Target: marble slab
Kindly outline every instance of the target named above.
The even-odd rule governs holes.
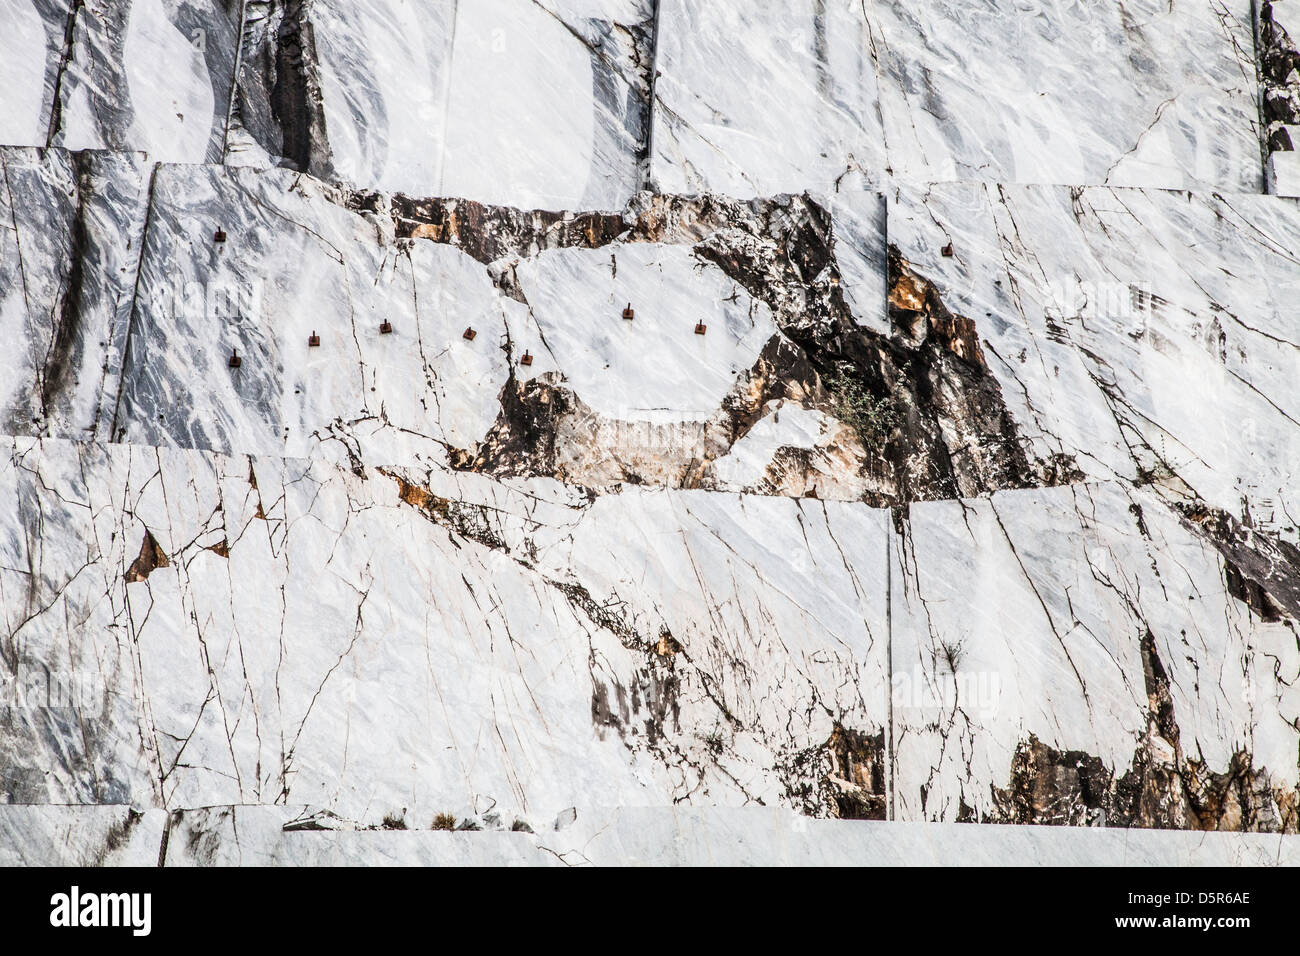
[[[659,188],[670,192],[720,192],[744,197],[810,189],[834,191],[899,180],[911,182],[973,181],[1262,191],[1250,4],[1144,0],[1119,7],[1056,2],[1005,5],[938,0],[812,0],[767,7],[665,0],[661,12],[652,173]]]

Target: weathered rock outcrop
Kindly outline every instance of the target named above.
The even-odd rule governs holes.
[[[1261,108],[1267,189],[1271,193],[1287,196],[1300,196],[1300,120],[1300,53],[1285,24],[1290,24],[1293,30],[1300,27],[1300,15],[1294,10],[1295,4],[1258,0],[1256,7],[1256,46],[1258,51],[1261,85]]]

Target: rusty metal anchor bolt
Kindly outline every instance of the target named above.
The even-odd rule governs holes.
[[[389,321],[386,320],[381,323],[379,328],[380,334],[386,335],[392,333],[393,327]]]
[[[705,335],[707,331],[707,326],[703,322],[699,322],[695,327],[695,334],[700,335]]]
[[[954,246],[950,243],[942,247],[941,252],[942,256],[947,257],[952,257],[954,254]]]
[[[531,366],[533,363],[533,356],[526,350],[520,359],[520,364],[523,366]]]
[[[308,339],[308,347],[320,347],[320,337],[314,330]]]
[[[242,358],[238,355],[237,350],[232,350],[232,353],[228,361],[228,366],[233,369],[241,368],[242,363]]]
[[[468,327],[463,334],[463,338],[469,341],[473,341],[476,337],[477,333],[472,327]]]
[[[214,235],[214,241],[217,243],[224,243],[227,239],[227,235],[222,229],[217,229]]]
[[[622,314],[623,319],[628,320],[633,320],[635,316],[635,312],[630,302],[623,311]]]

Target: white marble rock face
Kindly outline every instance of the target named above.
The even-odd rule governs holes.
[[[1289,191],[1286,105],[1300,81],[1283,46],[1255,71],[1249,0],[1128,0],[1124,3],[811,0],[756,5],[724,0],[134,0],[118,3],[0,0],[0,704],[0,864],[827,864],[923,862],[1220,865],[1295,863],[1300,849],[1300,398],[1300,202]]]
[[[1288,197],[1300,197],[1300,152],[1293,150],[1274,152],[1269,156],[1267,169],[1268,193]],[[1296,127],[1293,139],[1300,138],[1300,127]]]
[[[727,866],[766,865],[773,860],[785,865],[820,866],[997,866],[1032,860],[1041,865],[1098,866],[1294,865],[1296,849],[1293,838],[1264,835],[1180,833],[1017,826],[855,822],[797,819],[777,809],[753,807],[737,811],[681,806],[668,811],[655,808],[623,808],[580,815],[572,825],[551,834],[539,834],[537,843],[555,852],[568,865],[607,865],[613,863],[650,866],[708,865]]]
[[[1118,777],[1140,765],[1134,758],[1141,743],[1171,769],[1177,753],[1197,756],[1214,773],[1228,773],[1237,750],[1247,750],[1275,787],[1294,792],[1300,719],[1300,652],[1289,624],[1261,620],[1226,590],[1219,555],[1152,492],[1106,483],[1002,493],[977,501],[923,503],[911,507],[907,537],[896,557],[892,621],[893,705],[897,820],[950,820],[995,816],[992,788],[1008,786],[1017,749],[1033,738],[1056,751],[1095,756]],[[1143,644],[1167,675],[1177,735],[1167,740],[1152,714],[1152,663],[1144,658]],[[1050,822],[1096,823],[1105,819],[1066,802]],[[1283,811],[1269,808],[1279,825]]]
[[[318,182],[287,170],[175,166],[159,168],[154,185],[150,234],[142,258],[131,348],[126,357],[116,437],[130,442],[267,454],[304,455],[320,446],[375,432],[367,458],[378,464],[397,464],[427,456],[445,458],[445,445],[464,446],[482,436],[495,418],[495,396],[508,375],[498,341],[505,328],[505,310],[483,267],[447,245],[395,240],[389,224],[355,214]],[[470,325],[482,331],[474,343],[461,337]],[[319,335],[320,347],[309,347],[311,334]]]
[[[0,4],[0,22],[6,27],[0,37],[0,145],[44,146],[48,143],[67,22],[70,9],[70,0],[3,0]]]
[[[337,829],[305,807],[229,806],[188,810],[167,819],[163,811],[147,811],[135,817],[122,808],[0,807],[0,833],[5,834],[6,864],[147,865],[160,858],[167,866],[350,866],[378,864],[400,866],[732,866],[775,865],[814,866],[1016,866],[1031,858],[1041,865],[1167,867],[1296,865],[1295,841],[1275,835],[1181,833],[1045,827],[811,820],[774,808],[592,808],[561,815],[536,831],[466,832]]]
[[[12,438],[5,453],[5,497],[20,504],[7,525],[1,586],[7,618],[3,784],[9,802],[184,807],[296,800],[360,824],[378,825],[384,815],[408,813],[413,828],[428,828],[438,812],[549,817],[579,803],[668,805],[685,797],[723,805],[779,801],[792,786],[815,785],[816,764],[796,765],[797,754],[821,746],[838,722],[874,733],[885,723],[883,593],[885,513],[857,507],[695,492],[646,491],[588,501],[551,482],[520,488],[442,475],[420,496],[395,475],[298,461]],[[80,718],[86,732],[69,739],[69,722]],[[63,491],[57,500],[41,493],[51,483]],[[435,501],[456,501],[446,517]]]
[[[296,41],[308,66],[303,97],[318,111],[325,141],[314,144],[308,167],[296,156],[297,167],[361,186],[419,195],[460,196],[523,207],[558,209],[620,208],[641,186],[641,160],[648,127],[647,93],[636,61],[648,55],[650,9],[648,2],[591,3],[490,0],[462,3],[440,0],[418,5],[396,0],[347,3],[321,0],[302,13],[308,25]],[[272,95],[260,63],[250,60],[243,69],[246,98],[255,101]],[[275,161],[275,142],[260,143]],[[250,113],[267,112],[250,102]]]
[[[149,235],[141,256],[130,346],[121,362],[121,388],[115,416],[114,440],[226,452],[311,456],[381,465],[440,463],[482,441],[502,413],[503,390],[535,379],[562,384],[611,432],[611,442],[632,442],[637,429],[665,429],[683,442],[711,430],[765,348],[781,338],[770,309],[686,243],[619,242],[600,248],[561,248],[508,258],[519,298],[504,293],[493,281],[493,271],[451,244],[398,237],[391,217],[354,211],[347,195],[292,171],[163,165],[153,180]],[[884,279],[878,251],[851,254],[864,303]],[[879,249],[879,220],[845,226],[845,248]],[[797,432],[766,450],[755,481],[780,448],[817,444]],[[718,438],[708,458],[722,456],[740,435]],[[884,202],[871,194],[858,204],[880,214]],[[621,318],[629,303],[637,303],[634,322]],[[880,325],[881,300],[867,316]],[[581,421],[571,443],[584,445]]]
[[[1104,7],[1056,1],[976,5],[955,0],[875,0],[867,6],[881,64],[881,106],[891,169],[901,178],[916,181],[970,180],[1011,183],[1046,183],[1259,192],[1260,186],[1255,70],[1251,52],[1251,9],[1248,0],[1208,3],[1197,0],[1147,0]]]
[[[840,276],[844,296],[855,323],[887,336],[891,330],[887,307],[887,290],[886,250],[888,231],[888,208],[885,196],[874,191],[846,191],[832,194],[814,194],[814,199],[830,213],[833,238],[833,252]]]
[[[0,805],[0,864],[7,867],[28,866],[118,866],[141,867],[157,866],[161,855],[168,814],[161,810],[135,810],[127,806],[96,806],[16,805]]]
[[[759,196],[785,191],[855,189],[896,178],[916,182],[965,180],[1259,191],[1264,189],[1250,5],[1144,1],[1111,11],[1053,2],[993,9],[939,0],[914,4],[813,0],[762,9],[664,0],[656,24],[649,0],[602,3],[518,0],[340,3],[324,0],[298,5],[160,0],[77,8],[69,36],[68,11],[55,0],[7,0],[13,6],[3,143],[140,150],[165,161],[285,165],[357,186],[546,208],[619,208],[651,179],[661,191]],[[1289,170],[1283,156],[1269,180],[1284,190]]]
[[[742,197],[812,189],[832,191],[880,179],[879,172],[888,162],[880,114],[877,70],[871,54],[870,32],[857,3],[804,0],[786,4],[750,5],[663,0],[657,61],[653,171],[656,188],[666,192],[696,193],[714,191]]]
[[[1023,434],[1041,458],[1063,452],[1089,477],[1136,480],[1144,475],[1238,515],[1245,507],[1266,529],[1295,536],[1300,517],[1295,476],[1300,469],[1300,408],[1294,387],[1300,333],[1299,202],[1281,198],[1098,188],[1081,189],[955,184],[920,190],[900,189],[891,200],[888,237],[914,269],[936,283],[948,308],[973,320],[985,345],[986,359]],[[952,257],[940,253],[950,243]]]
[[[515,268],[537,327],[537,333],[574,390],[599,413],[621,420],[683,421],[709,419],[742,373],[750,367],[777,331],[769,306],[755,299],[713,264],[696,256],[689,247],[651,244],[632,244],[605,250],[564,249],[545,252]],[[633,321],[620,318],[626,305],[639,304]],[[694,331],[700,322],[706,327],[703,335]]]
[[[223,154],[237,51],[242,4],[233,0],[133,0],[125,3],[77,5],[67,62],[61,76],[58,118],[50,144],[73,149],[137,150],[161,161],[198,163],[220,161]]]
[[[6,435],[48,435],[77,440],[107,440],[111,433],[135,290],[136,272],[147,204],[149,165],[137,154],[0,148],[0,166],[7,189],[0,193],[0,213],[9,226],[0,237],[0,331],[7,343],[0,394]]]
[[[892,728],[889,766],[898,820],[953,820],[963,806],[983,817],[992,788],[1007,787],[1015,751],[1029,739],[1095,757],[1119,776],[1141,745],[1198,755],[1210,772],[1222,773],[1241,747],[1277,793],[1294,792],[1300,662],[1290,621],[1265,622],[1228,593],[1221,557],[1154,494],[1109,484],[1002,493],[983,500],[915,505],[901,538],[884,512],[855,505],[698,492],[640,491],[586,499],[553,482],[499,483],[483,477],[350,470],[277,458],[222,457],[198,452],[14,438],[7,449],[6,496],[21,505],[7,532],[1,585],[8,617],[4,784],[12,802],[198,806],[300,802],[355,825],[376,826],[393,813],[426,830],[437,813],[545,820],[571,806],[778,803],[819,782],[821,762],[800,763],[842,728]],[[1166,671],[1179,737],[1169,741],[1151,728],[1146,644]],[[74,747],[66,737],[71,719],[83,722]]]
[[[1250,6],[1242,0],[1230,4],[1153,0],[1106,8],[1070,3],[971,4],[954,0],[802,0],[791,4],[756,6],[665,0],[658,61],[653,168],[656,186],[668,192],[720,192],[745,196],[811,189],[834,191],[897,178],[913,182],[973,181],[1218,189],[1248,192],[1262,189]]]

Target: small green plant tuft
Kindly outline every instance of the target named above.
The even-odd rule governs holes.
[[[831,396],[833,412],[836,418],[856,431],[863,443],[869,445],[883,442],[900,423],[902,419],[889,395],[876,399],[861,381],[841,372],[827,378],[823,383]]]
[[[407,826],[402,815],[395,813],[386,813],[382,819],[381,825],[384,830],[406,830]]]

